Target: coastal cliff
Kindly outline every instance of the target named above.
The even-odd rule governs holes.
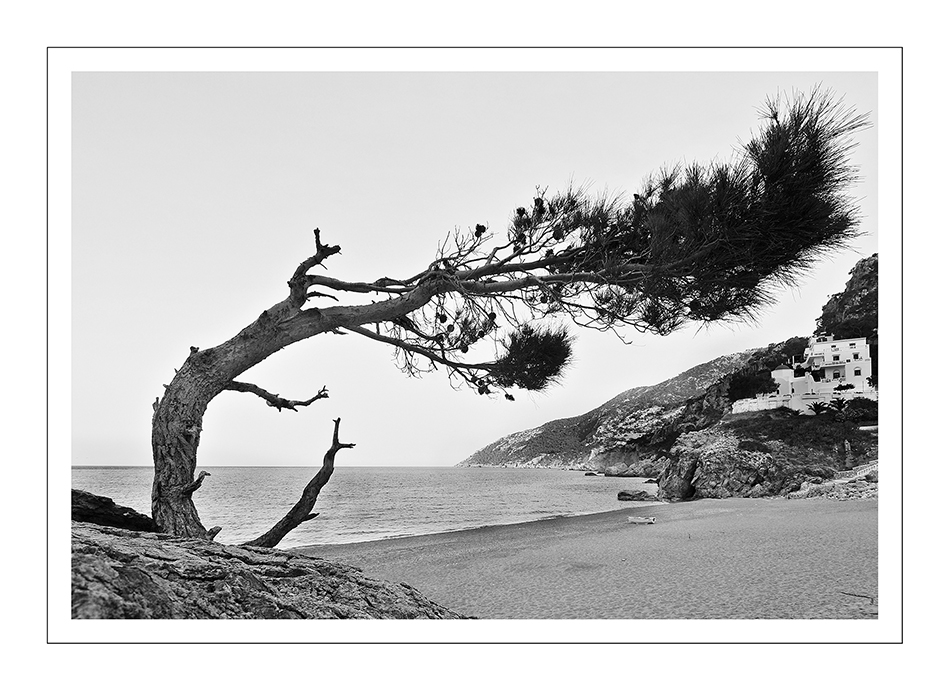
[[[657,498],[670,501],[704,498],[789,496],[806,486],[827,484],[851,467],[868,464],[877,459],[877,437],[874,431],[861,429],[857,423],[834,419],[829,416],[799,416],[781,410],[729,416],[718,423],[702,430],[685,432],[678,437],[670,452],[670,459],[659,475]]]
[[[718,422],[729,413],[733,401],[746,395],[761,380],[761,376],[800,348],[805,339],[795,338],[782,343],[716,358],[657,385],[634,388],[617,396],[601,406],[580,416],[550,422],[533,429],[509,435],[485,447],[457,465],[464,466],[541,467],[604,472],[608,474],[655,477],[668,458],[673,445],[680,434],[705,428]]]
[[[751,350],[717,358],[656,385],[633,388],[620,394],[597,408],[577,417],[555,420],[533,429],[509,435],[485,447],[458,464],[464,466],[530,467],[601,471],[620,463],[637,465],[640,469],[654,461],[656,455],[654,447],[671,430],[686,419],[695,420],[708,416],[718,420],[724,410],[724,403],[716,394],[721,393],[723,378],[749,364],[759,351]]]

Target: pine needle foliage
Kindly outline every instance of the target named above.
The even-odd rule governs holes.
[[[564,326],[546,327],[526,323],[520,329],[508,335],[506,353],[497,360],[492,370],[492,378],[496,384],[504,388],[516,386],[529,391],[541,391],[558,380],[571,360],[573,339]]]
[[[627,323],[664,335],[690,321],[709,322],[732,318],[748,319],[772,301],[770,290],[777,284],[790,284],[822,254],[843,247],[857,235],[858,217],[856,207],[845,191],[856,180],[856,171],[848,162],[852,133],[867,126],[867,116],[858,116],[827,95],[794,96],[787,104],[768,100],[759,133],[733,162],[670,168],[648,179],[632,201],[581,198],[575,191],[551,201],[550,208],[569,207],[576,245],[564,252],[556,270],[560,273],[590,272],[605,276],[610,286],[596,293],[594,317],[605,322]],[[627,280],[634,267],[643,273],[636,282]]]
[[[647,178],[639,192],[631,196],[595,194],[573,187],[552,195],[540,187],[531,201],[513,210],[502,234],[479,222],[468,232],[458,229],[446,239],[429,268],[406,280],[383,278],[371,284],[312,283],[342,290],[384,290],[393,301],[427,290],[425,304],[403,317],[389,320],[381,339],[396,346],[399,366],[412,375],[444,364],[454,379],[483,393],[490,384],[543,389],[540,373],[551,363],[542,362],[537,370],[527,367],[529,353],[547,353],[537,340],[545,333],[522,325],[551,318],[618,334],[627,328],[665,336],[689,323],[753,320],[773,300],[776,287],[794,284],[822,255],[848,246],[859,233],[859,213],[848,191],[858,175],[850,160],[854,133],[870,126],[867,115],[860,115],[828,93],[818,90],[765,101],[758,131],[728,162],[671,166]],[[499,361],[468,364],[462,356],[485,341],[494,341]]]

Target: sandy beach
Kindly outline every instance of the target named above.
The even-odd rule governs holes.
[[[632,506],[606,513],[421,536],[342,545],[314,545],[293,551],[352,564],[373,577],[411,585],[433,600],[464,615],[493,619],[849,619],[878,616],[877,500],[836,501],[820,498],[795,500],[738,498],[645,506]],[[654,525],[628,524],[627,516],[656,516]]]

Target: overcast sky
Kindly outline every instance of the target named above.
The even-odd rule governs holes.
[[[286,295],[288,279],[299,262],[313,253],[312,227],[320,226],[325,243],[342,245],[342,253],[326,262],[326,273],[343,279],[372,281],[382,276],[405,277],[427,267],[446,232],[482,223],[502,233],[512,208],[529,204],[537,186],[562,189],[572,182],[600,190],[635,192],[646,175],[666,164],[727,158],[758,128],[758,110],[768,95],[822,85],[876,121],[878,80],[874,72],[828,73],[509,73],[243,73],[75,72],[72,81],[72,426],[74,464],[149,465],[152,403],[195,345],[205,349],[225,341]],[[827,257],[753,324],[683,330],[667,338],[629,333],[630,345],[598,332],[576,330],[575,363],[559,386],[540,396],[517,392],[515,403],[452,390],[443,372],[410,380],[394,366],[390,347],[356,336],[322,335],[289,347],[240,377],[289,398],[307,398],[326,385],[331,397],[295,412],[277,412],[255,396],[227,391],[211,402],[198,455],[200,465],[314,465],[329,443],[333,418],[342,417],[341,439],[357,446],[337,456],[339,465],[452,465],[505,434],[586,412],[628,388],[657,383],[714,357],[811,333],[828,295],[842,290],[855,261],[877,251],[877,128],[860,133],[854,157],[864,179],[853,191],[860,201],[863,235],[850,250]]]

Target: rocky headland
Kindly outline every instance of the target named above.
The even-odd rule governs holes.
[[[459,466],[536,467],[601,472],[606,475],[657,478],[658,498],[671,501],[701,498],[788,496],[805,486],[813,487],[829,481],[835,473],[877,460],[877,431],[865,429],[871,420],[832,411],[822,415],[800,415],[786,409],[732,415],[733,402],[771,389],[771,370],[802,352],[809,339],[797,336],[784,342],[716,358],[657,385],[632,388],[591,411],[575,417],[551,421],[536,428],[508,435],[470,455]],[[831,296],[817,321],[819,330],[844,338],[866,336],[876,357],[877,329],[877,254],[858,261],[843,292]]]
[[[750,351],[719,357],[654,386],[639,387],[625,391],[597,408],[579,416],[551,421],[533,429],[508,435],[476,452],[458,465],[463,466],[486,466],[555,468],[647,476],[655,476],[659,471],[655,446],[682,425],[704,425],[719,419],[731,403],[721,395],[724,390],[722,379],[748,364],[758,351]],[[621,472],[615,472],[622,463],[626,468]]]
[[[658,403],[646,386],[625,393],[594,411],[574,419],[554,421],[533,430],[505,437],[462,462],[466,466],[542,467],[601,472],[609,476],[657,478],[659,499],[670,501],[703,498],[785,496],[800,489],[803,483],[819,484],[833,477],[836,472],[878,459],[877,431],[862,428],[860,422],[833,415],[802,415],[783,409],[753,413],[731,414],[732,386],[746,386],[746,381],[799,344],[800,338],[787,342],[713,361],[690,371],[690,385],[680,388],[677,378],[659,385],[664,392],[684,390],[716,377],[699,395],[665,404]],[[722,375],[720,371],[729,362],[735,369]],[[560,442],[560,450],[551,447]]]

